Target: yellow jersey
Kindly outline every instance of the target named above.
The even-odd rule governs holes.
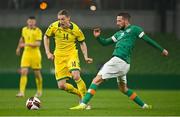
[[[26,44],[35,43],[37,41],[41,41],[42,39],[42,32],[38,27],[31,29],[26,26],[27,27],[23,27],[22,30],[22,34],[21,34],[24,40],[25,45]],[[24,49],[24,51],[39,51],[39,47],[35,47],[25,46]]]
[[[61,28],[60,25],[59,21],[56,21],[50,25],[47,30],[45,34],[46,36],[51,37],[51,36],[54,37],[55,41],[55,50],[54,54],[57,55],[55,54],[62,55],[67,55],[72,52],[77,51],[76,46],[76,41],[80,41],[79,42],[86,40],[85,39],[83,32],[80,29],[75,23],[71,22],[70,21],[71,26],[69,28],[65,29]]]

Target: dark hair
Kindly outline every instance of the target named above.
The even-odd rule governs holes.
[[[35,16],[29,16],[28,20],[29,19],[36,19]]]
[[[131,17],[129,13],[125,12],[122,12],[120,13],[116,16],[121,16],[125,19],[130,20]]]
[[[61,10],[58,12],[58,15],[64,15],[69,17],[70,16],[68,11],[65,9]]]

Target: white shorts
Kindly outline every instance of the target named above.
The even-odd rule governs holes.
[[[104,64],[104,65],[98,73],[97,75],[101,75],[102,77],[102,79],[104,79],[117,78],[118,83],[120,81],[122,81],[127,84],[126,75],[130,68],[130,64],[127,63],[123,60],[118,57],[112,57],[109,61]]]

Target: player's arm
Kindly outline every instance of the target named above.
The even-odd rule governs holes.
[[[16,55],[19,56],[20,54],[21,48],[25,47],[24,46],[24,41],[23,37],[20,37],[17,48],[16,49]]]
[[[51,53],[50,48],[50,38],[49,37],[53,35],[53,25],[51,24],[46,31],[44,37],[44,45],[46,54],[48,59],[53,60],[54,60],[54,55]]]
[[[168,56],[168,51],[162,47],[156,42],[150,38],[150,37],[145,34],[144,33],[143,31],[140,36],[142,35],[142,37],[141,38],[149,44],[158,49],[162,52],[162,55],[167,56]]]
[[[95,28],[93,32],[94,35],[97,40],[101,45],[105,46],[113,44],[114,42],[112,38],[106,38],[100,37],[101,32],[100,28]]]
[[[46,54],[48,59],[53,60],[54,59],[54,55],[50,52],[50,38],[46,35],[44,35],[44,45]]]
[[[41,42],[42,41],[38,40],[33,43],[29,43],[25,44],[25,46],[29,46],[34,48],[35,47],[40,47],[41,43]]]
[[[93,61],[93,59],[88,57],[88,51],[87,46],[85,42],[85,38],[83,33],[77,26],[76,28],[76,35],[77,37],[76,38],[79,43],[80,41],[80,47],[83,54],[84,58],[87,63],[92,63]]]
[[[84,41],[80,42],[80,44],[81,50],[84,56],[85,61],[88,63],[92,63],[93,61],[93,59],[88,57],[87,46],[85,42],[86,41]]]

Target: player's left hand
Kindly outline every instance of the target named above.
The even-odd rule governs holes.
[[[93,62],[93,59],[91,58],[86,57],[85,60],[88,64],[89,62],[89,64]]]
[[[163,57],[164,56],[168,56],[168,52],[165,48],[162,52]]]

